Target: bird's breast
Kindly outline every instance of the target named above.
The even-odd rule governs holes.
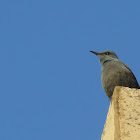
[[[101,80],[103,88],[107,95],[110,96],[113,94],[114,87],[117,85],[118,85],[118,84],[121,79],[121,72],[122,74],[121,68],[116,65],[112,63],[108,64],[102,68]]]

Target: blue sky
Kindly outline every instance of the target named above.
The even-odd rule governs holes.
[[[101,85],[101,67],[98,58],[89,52],[89,50],[99,51],[110,50],[115,51],[120,59],[128,65],[132,70],[140,84],[140,68],[139,63],[140,41],[140,1],[113,1],[73,0],[69,1],[63,0],[27,0],[21,1],[17,0],[0,1],[0,86],[0,139],[3,140],[100,140],[110,102],[104,92]]]

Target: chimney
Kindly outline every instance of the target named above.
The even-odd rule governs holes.
[[[116,88],[115,86],[114,92],[112,98],[107,116],[106,121],[103,132],[101,138],[101,140],[140,140],[140,90],[126,87],[122,87],[118,86]]]

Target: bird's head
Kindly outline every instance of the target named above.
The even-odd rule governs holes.
[[[116,59],[118,59],[117,55],[112,51],[108,50],[106,51],[104,51],[99,53],[94,51],[89,51],[91,52],[98,56],[99,59],[101,64],[103,65],[105,62],[110,61]]]

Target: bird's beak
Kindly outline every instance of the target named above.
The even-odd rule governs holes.
[[[100,53],[93,51],[90,50],[90,52],[94,53],[95,55],[99,55]]]

